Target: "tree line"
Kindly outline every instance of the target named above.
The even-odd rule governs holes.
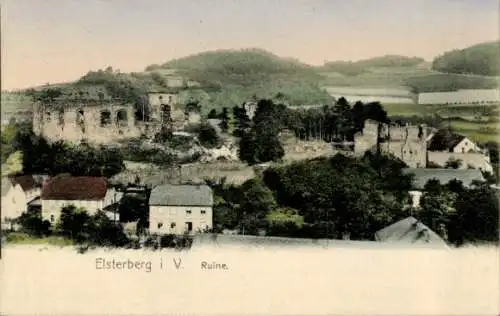
[[[480,184],[473,188],[464,188],[460,182],[453,181],[446,185],[437,185],[431,180],[422,198],[420,210],[411,209],[409,192],[413,176],[402,174],[403,163],[395,158],[368,154],[361,158],[346,157],[339,154],[331,158],[321,158],[293,163],[289,165],[267,169],[263,174],[240,185],[230,185],[222,181],[207,181],[213,187],[215,196],[214,217],[214,231],[221,232],[225,229],[238,231],[243,234],[257,235],[263,232],[269,236],[276,236],[306,238],[326,238],[341,239],[347,236],[354,240],[373,240],[375,232],[411,214],[452,243],[458,245],[471,242],[491,242],[498,241],[498,193],[486,185]]]

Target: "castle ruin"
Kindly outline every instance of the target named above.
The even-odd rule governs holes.
[[[45,137],[48,141],[62,140],[76,143],[83,142],[98,144],[106,144],[139,137],[152,137],[164,128],[172,130],[180,129],[188,122],[192,123],[199,121],[199,113],[186,113],[184,106],[180,104],[177,94],[157,92],[149,92],[140,106],[107,96],[101,92],[97,97],[90,95],[66,96],[42,102],[38,101],[34,103],[33,122],[33,127],[35,134]]]
[[[375,152],[378,150],[383,154],[391,154],[400,159],[412,168],[425,168],[427,163],[427,145],[426,141],[427,135],[427,131],[424,125],[415,126],[413,125],[392,125],[384,124],[370,120],[366,120],[363,131],[355,135],[355,143],[354,150],[356,155],[362,155],[367,151]]]

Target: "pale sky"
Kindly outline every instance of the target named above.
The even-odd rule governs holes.
[[[148,65],[207,50],[256,47],[268,50],[280,56],[297,58],[306,63],[320,65],[326,60],[356,60],[388,54],[397,54],[422,57],[428,60],[445,51],[499,38],[499,0],[240,0],[0,0],[2,4],[1,20],[2,32],[1,44],[2,90],[28,87],[34,85],[74,80],[89,71],[111,66],[124,72],[141,71]]]

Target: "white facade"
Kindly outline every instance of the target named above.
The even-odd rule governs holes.
[[[28,203],[34,199],[40,196],[40,188],[35,188],[30,190],[24,191],[20,185],[17,184],[10,187],[7,192],[2,192],[1,207],[1,220],[2,228],[6,228],[11,224],[7,223],[9,219],[13,219],[17,218],[27,211]]]
[[[42,200],[42,216],[43,220],[47,220],[54,224],[57,222],[60,217],[62,208],[66,206],[72,205],[78,208],[83,208],[91,215],[95,214],[98,210],[103,208],[104,206],[103,200],[93,201],[67,200]]]
[[[152,234],[182,234],[186,232],[193,232],[202,231],[208,228],[212,228],[213,218],[213,211],[211,206],[155,206],[151,205],[149,213],[149,232]],[[191,231],[189,231],[188,223],[191,223]]]
[[[420,200],[423,193],[422,191],[418,191],[414,190],[409,192],[411,198],[412,204],[411,206],[415,208],[419,208],[420,206]]]
[[[19,185],[16,185],[9,188],[7,192],[2,192],[3,196],[1,202],[1,224],[2,228],[8,228],[11,226],[8,222],[9,219],[13,219],[18,217],[25,211],[27,206],[25,193]]]
[[[60,217],[62,208],[68,206],[72,205],[78,208],[84,208],[89,215],[94,215],[99,210],[103,210],[107,206],[113,204],[114,202],[118,202],[118,199],[115,200],[115,191],[112,189],[108,190],[104,199],[98,200],[52,200],[42,199],[41,203],[42,205],[42,216],[43,220],[47,220],[54,224],[57,222]]]
[[[488,156],[481,153],[473,152],[466,153],[452,152],[435,152],[429,151],[427,157],[428,155],[428,162],[436,164],[440,166],[444,167],[449,160],[457,160],[461,162],[459,169],[468,169],[469,167],[491,173],[493,173],[493,168],[490,162],[490,158]]]
[[[474,142],[467,138],[465,138],[457,144],[453,149],[453,152],[458,153],[468,153],[469,151],[480,152],[481,150]]]

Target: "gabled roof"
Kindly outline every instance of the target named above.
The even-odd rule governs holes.
[[[58,176],[47,181],[43,186],[41,196],[43,200],[102,200],[106,196],[107,190],[107,180],[103,177],[82,177]]]
[[[453,180],[457,180],[461,181],[464,186],[471,186],[474,181],[485,181],[485,180],[480,170],[472,169],[460,169],[428,168],[406,168],[402,170],[403,174],[414,174],[412,185],[414,189],[423,189],[429,180],[434,179],[438,180],[442,185],[444,185]]]
[[[160,185],[152,189],[149,204],[159,206],[213,206],[213,198],[212,189],[206,185],[174,185],[166,184],[164,185]]]
[[[454,149],[458,144],[466,138],[466,136],[455,133],[450,133],[445,130],[438,130],[432,137],[428,145],[428,149],[432,151],[450,151]]]
[[[18,184],[25,192],[41,186],[41,184],[35,180],[35,178],[31,175],[23,175],[21,176],[13,176],[9,177],[9,179],[13,185],[17,185]]]
[[[415,218],[410,216],[380,230],[375,233],[375,240],[383,242],[393,242],[418,243],[435,244],[435,245],[447,247],[446,242],[437,234],[424,224]]]

